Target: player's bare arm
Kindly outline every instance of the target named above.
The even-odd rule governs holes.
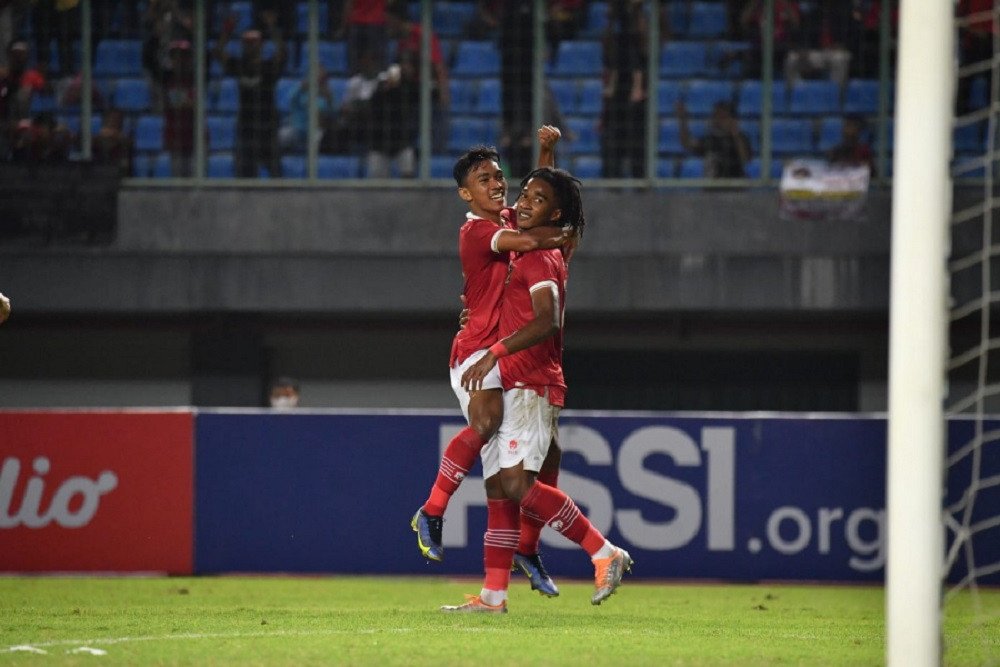
[[[497,238],[496,245],[498,252],[515,252],[522,253],[540,249],[550,249],[562,247],[571,238],[572,234],[564,231],[560,227],[547,226],[523,230],[506,230]]]
[[[0,292],[0,325],[9,317],[11,310],[10,299]]]
[[[556,308],[556,297],[552,289],[542,287],[531,292],[531,296],[534,318],[522,328],[497,343],[506,349],[506,354],[511,354],[531,347],[553,336],[560,328],[559,314]],[[483,380],[499,359],[492,347],[485,355],[463,374],[462,385],[468,392],[480,390]]]

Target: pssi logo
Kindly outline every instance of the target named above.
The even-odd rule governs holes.
[[[11,513],[14,493],[21,473],[21,462],[15,457],[7,457],[0,468],[0,529],[14,528],[20,525],[31,529],[44,528],[53,522],[64,528],[80,528],[88,525],[97,512],[102,496],[114,490],[118,484],[118,476],[112,471],[102,471],[96,480],[83,476],[71,476],[56,488],[48,507],[44,512],[41,507],[42,498],[45,492],[45,481],[43,477],[51,470],[48,457],[40,456],[34,459],[32,466],[35,476],[29,477],[24,487],[24,492],[16,515]]]

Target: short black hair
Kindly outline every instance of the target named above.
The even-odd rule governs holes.
[[[482,161],[491,160],[500,163],[500,157],[497,149],[491,146],[479,145],[471,148],[458,158],[453,169],[453,175],[458,186],[464,188],[466,179],[474,166]]]
[[[586,225],[582,201],[580,180],[565,170],[548,167],[541,167],[533,170],[520,182],[522,190],[532,178],[538,178],[550,184],[555,192],[562,215],[559,224],[571,227],[580,238]]]

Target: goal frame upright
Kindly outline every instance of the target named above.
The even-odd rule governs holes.
[[[936,0],[902,0],[900,12],[892,212],[887,493],[886,656],[889,667],[939,665],[941,660],[941,579],[944,560],[944,530],[942,512],[945,423],[944,418],[945,368],[948,340],[948,284],[947,263],[951,201],[950,158],[955,79],[953,3]]]

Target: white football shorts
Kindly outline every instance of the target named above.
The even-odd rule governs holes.
[[[467,423],[469,420],[468,408],[471,394],[462,387],[461,380],[463,373],[485,355],[488,350],[484,349],[475,352],[462,362],[450,369],[451,386],[459,402],[463,414]],[[502,383],[498,364],[496,364],[483,380],[482,389],[502,389]]]
[[[540,396],[532,389],[514,389],[504,392],[504,413],[502,422],[497,434],[481,451],[484,479],[499,473],[501,468],[511,468],[522,462],[525,470],[538,472],[553,440],[558,444],[558,419],[560,408],[549,403],[547,396]]]

